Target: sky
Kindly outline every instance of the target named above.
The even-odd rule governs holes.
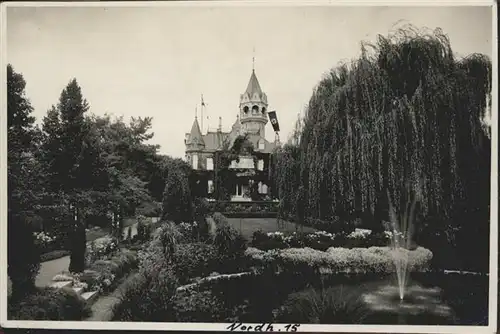
[[[52,104],[56,104],[62,90],[72,78],[76,78],[94,114],[123,116],[126,121],[132,117],[152,117],[154,137],[150,142],[161,145],[160,153],[178,157],[184,157],[184,134],[190,131],[197,107],[199,116],[201,93],[206,103],[203,131],[217,128],[219,115],[225,131],[235,122],[239,108],[239,97],[245,90],[252,71],[253,64],[262,89],[268,96],[269,110],[276,110],[281,127],[280,140],[285,141],[293,129],[299,113],[303,113],[315,87],[323,75],[339,63],[360,56],[360,41],[374,42],[378,34],[387,35],[395,28],[406,24],[433,29],[439,27],[449,36],[453,50],[460,56],[476,53],[492,55],[492,21],[490,7],[421,7],[255,6],[187,6],[145,7],[20,7],[7,9],[7,62],[23,75],[27,83],[26,92],[34,108],[34,113],[39,123]],[[269,122],[266,126],[266,139],[275,140],[272,128]]]

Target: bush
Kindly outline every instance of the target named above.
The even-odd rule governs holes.
[[[118,303],[113,306],[113,321],[155,321],[159,322],[174,321],[175,318],[172,298],[178,285],[177,280],[172,270],[167,266],[158,266],[152,271],[142,270],[138,273],[126,281],[120,288],[122,292]]]
[[[8,243],[7,241],[8,274],[12,282],[12,292],[14,298],[21,297],[34,289],[34,283],[40,267],[40,255],[39,250],[35,243],[33,232],[31,226],[18,216],[10,213],[9,211],[8,216]]]
[[[42,231],[40,232],[36,232],[34,233],[35,243],[39,250],[41,254],[54,250],[54,248],[56,245],[56,237],[51,235],[51,234]]]
[[[116,286],[119,279],[138,267],[138,259],[136,253],[128,250],[122,250],[121,252],[112,257],[107,260],[99,260],[95,262],[80,276],[80,280],[88,284],[90,290],[104,292],[112,291]]]
[[[145,202],[140,205],[140,206],[136,208],[136,213],[142,216],[149,217],[160,217],[162,212],[162,203],[158,202]]]
[[[197,243],[180,244],[177,249],[174,255],[174,265],[177,276],[181,284],[188,283],[190,279],[198,277],[204,277],[217,270],[218,256],[216,248],[212,245],[199,242]]]
[[[91,315],[90,309],[86,302],[72,290],[68,289],[59,289],[45,288],[39,290],[13,305],[9,305],[10,318],[14,320],[33,320],[72,321],[79,321],[83,320]]]
[[[387,274],[395,272],[394,257],[408,257],[408,269],[412,271],[424,271],[428,270],[432,257],[432,252],[424,248],[420,247],[412,251],[401,249],[392,249],[388,247],[371,247],[369,248],[356,248],[352,249],[338,248],[330,248],[325,252],[316,250],[309,248],[292,248],[281,250],[272,250],[267,252],[252,248],[248,248],[245,253],[251,263],[263,269],[270,268],[280,268],[287,271],[296,272],[301,270],[308,271],[314,271],[325,270],[335,273],[374,273]]]
[[[176,294],[174,301],[175,320],[181,322],[222,322],[224,319],[222,315],[224,314],[224,306],[218,298],[210,291],[186,291]]]
[[[310,288],[303,291],[291,294],[282,307],[275,311],[275,321],[283,323],[297,323],[320,324],[358,324],[362,322],[368,312],[361,299],[361,295],[358,291],[358,287],[340,285],[322,290],[317,290]]]

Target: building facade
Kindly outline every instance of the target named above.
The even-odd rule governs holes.
[[[199,192],[205,194],[207,198],[215,199],[222,182],[216,175],[221,166],[217,155],[232,147],[236,140],[243,136],[253,145],[253,154],[239,154],[239,159],[232,160],[228,168],[232,172],[232,177],[228,179],[224,185],[229,192],[225,199],[236,201],[248,201],[256,198],[267,199],[271,197],[270,162],[271,155],[280,144],[278,138],[271,142],[265,138],[265,128],[268,123],[268,101],[267,96],[262,90],[254,70],[253,70],[245,92],[240,95],[239,111],[229,133],[222,131],[220,117],[218,130],[214,131],[208,130],[203,134],[196,116],[190,132],[185,134],[185,159],[191,166],[196,175],[195,186]],[[249,192],[256,192],[260,195],[251,197]]]

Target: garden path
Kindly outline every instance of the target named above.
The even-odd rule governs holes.
[[[92,304],[91,308],[92,312],[92,316],[85,320],[90,321],[111,321],[113,314],[113,308],[120,300],[123,288],[122,287],[128,280],[132,276],[138,273],[134,272],[124,278],[123,277],[121,284],[111,294],[100,297],[96,302]]]
[[[54,276],[59,273],[63,271],[67,271],[69,266],[70,260],[70,256],[66,256],[61,258],[41,263],[40,270],[36,278],[35,283],[36,287],[45,287],[50,285]]]
[[[59,258],[41,263],[40,269],[35,281],[35,285],[38,287],[44,287],[49,286],[52,282],[52,278],[63,271],[67,271],[69,267],[70,259],[70,255]],[[107,237],[100,237],[102,238],[95,239],[94,242],[98,243]]]

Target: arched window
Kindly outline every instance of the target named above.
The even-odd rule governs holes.
[[[264,114],[266,113],[266,109],[264,106],[261,111],[263,115]]]
[[[244,113],[247,114],[249,110],[249,107],[247,106],[246,105],[243,109]]]
[[[254,114],[258,113],[259,108],[257,107],[259,106],[254,105],[252,108],[252,113]]]

